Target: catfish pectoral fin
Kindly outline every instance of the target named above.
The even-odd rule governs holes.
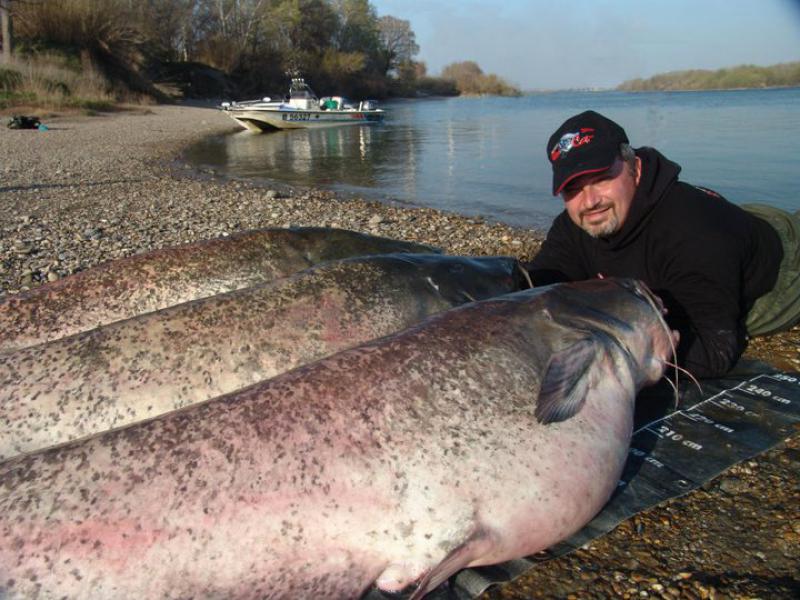
[[[576,415],[584,405],[588,388],[588,371],[600,347],[595,337],[587,336],[569,347],[554,354],[548,363],[540,390],[534,415],[540,423],[547,424],[564,421]]]

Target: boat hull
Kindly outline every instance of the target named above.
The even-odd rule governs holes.
[[[228,115],[246,129],[253,131],[261,131],[273,129],[295,129],[318,128],[379,123],[383,121],[384,115],[382,110],[364,111],[304,111],[297,110],[293,111],[281,110],[257,109],[234,110],[230,109],[226,111]]]

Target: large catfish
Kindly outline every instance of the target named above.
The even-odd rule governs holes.
[[[37,344],[169,306],[274,280],[294,273],[325,261],[357,256],[404,252],[437,252],[435,248],[414,243],[372,236],[347,230],[323,228],[255,229],[221,238],[159,250],[109,262],[0,301],[0,353]]]
[[[598,280],[529,290],[452,309],[400,333],[347,350],[235,393],[90,439],[11,460],[0,465],[0,596],[7,598],[220,598],[233,599],[356,598],[373,584],[389,592],[416,585],[415,597],[421,597],[461,568],[495,563],[537,552],[574,533],[599,510],[615,488],[627,454],[636,391],[662,377],[673,339],[647,289],[631,280]]]
[[[523,272],[513,257],[471,258],[416,254],[395,254],[329,262],[275,282],[174,306],[37,346],[0,355],[0,460],[132,423],[242,388],[348,347],[407,328],[426,317],[465,302],[497,296],[527,287]]]

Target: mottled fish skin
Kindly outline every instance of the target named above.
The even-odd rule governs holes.
[[[418,598],[459,568],[496,563],[536,552],[574,533],[602,507],[618,481],[630,439],[635,392],[662,376],[670,342],[668,330],[635,281],[602,280],[533,289],[448,310],[398,334],[346,350],[241,391],[140,424],[0,464],[0,596],[10,599],[213,598],[241,599],[356,598],[373,583],[390,592],[419,581]],[[536,415],[541,391],[563,357],[588,356],[580,409],[562,421],[543,423]],[[596,293],[601,300],[585,321],[580,317]],[[589,343],[592,351],[573,352]]]
[[[0,301],[0,353],[27,347],[184,302],[267,282],[289,275],[325,261],[357,256],[399,252],[430,253],[438,250],[429,246],[363,234],[346,229],[300,228],[252,230],[217,239],[163,249],[110,262],[7,298]]]
[[[466,302],[518,291],[524,284],[518,261],[507,257],[472,258],[417,254],[394,254],[329,262],[275,282],[190,302],[0,356],[0,460],[130,424],[233,391],[343,349],[404,329],[428,316]]]

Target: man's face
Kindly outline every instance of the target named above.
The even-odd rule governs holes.
[[[619,157],[608,170],[600,173],[588,174],[571,180],[561,193],[567,213],[573,222],[593,237],[603,237],[611,235],[620,229],[626,220],[641,174],[641,160],[637,157],[635,161],[635,172]]]

